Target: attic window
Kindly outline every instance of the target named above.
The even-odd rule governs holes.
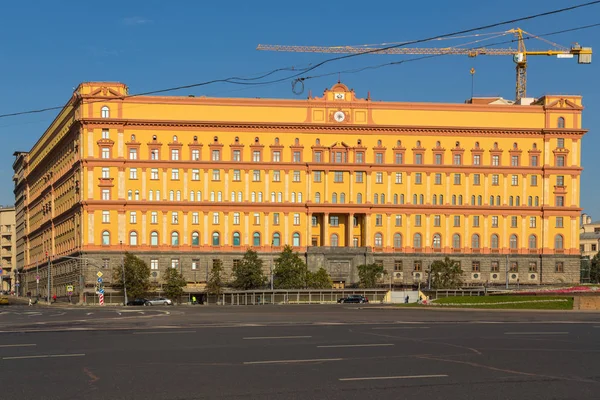
[[[460,142],[458,141],[457,140],[455,144],[456,148],[459,148],[460,146]]]
[[[537,144],[535,143],[533,143],[533,149],[537,149]]]
[[[198,137],[196,136],[194,136],[193,139],[195,141],[197,141]]]
[[[214,136],[214,139],[213,139],[215,143],[218,142],[218,137],[216,136]]]
[[[381,146],[382,145],[382,141],[380,140],[377,141],[377,146]]]
[[[257,143],[259,142],[259,138],[257,137],[256,136],[254,140],[256,144]]]
[[[437,148],[441,147],[441,142],[439,141],[436,142],[436,147],[439,147]]]
[[[101,109],[101,118],[110,118],[110,110],[108,106],[103,106]]]
[[[154,142],[155,141],[157,140],[157,136],[155,135],[154,134],[152,138]]]
[[[295,145],[298,145],[299,143],[299,139],[297,138],[295,138]]]
[[[421,142],[419,139],[416,143],[416,147],[421,147]]]
[[[136,137],[133,133],[131,136],[131,141],[134,142],[135,142],[136,138]]]
[[[565,121],[564,117],[559,117],[557,123],[557,127],[560,128],[565,128]]]
[[[236,142],[234,143],[239,143],[239,137],[236,136],[234,140]]]
[[[516,149],[514,150],[518,149],[518,145],[515,141],[515,143],[513,143],[513,149]]]
[[[320,145],[320,140],[318,137],[316,140],[316,145]]]
[[[175,134],[173,137],[173,142],[177,142],[178,138]]]
[[[480,145],[479,142],[475,142],[475,148],[479,148]]]
[[[361,139],[358,139],[357,142],[358,145],[361,145],[362,143]]]
[[[494,142],[493,147],[494,149],[498,149],[498,143],[496,142]]]

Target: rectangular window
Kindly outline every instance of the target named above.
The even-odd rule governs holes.
[[[273,182],[281,182],[281,174],[280,170],[274,170],[273,173]]]
[[[258,213],[254,213],[253,218],[254,216],[254,225],[260,225],[260,214]]]
[[[151,214],[151,224],[158,224],[158,212],[154,211],[152,211]]]
[[[511,166],[519,166],[519,156],[511,156]]]
[[[556,217],[556,222],[555,226],[558,228],[563,228],[563,217]]]
[[[436,173],[434,179],[434,184],[437,185],[441,185],[442,183],[442,177],[441,173]]]
[[[382,214],[376,214],[375,219],[375,225],[378,226],[382,226],[383,218],[382,219]]]
[[[537,175],[531,175],[530,180],[530,185],[533,186],[537,186]]]
[[[301,178],[300,171],[293,171],[293,182],[301,182]]]
[[[531,166],[538,166],[538,156],[531,156]]]
[[[452,226],[456,227],[460,227],[460,216],[454,216],[454,225]]]
[[[200,151],[197,149],[193,149],[191,153],[191,156],[193,161],[197,161],[200,160]],[[235,150],[234,152],[234,157],[235,155]]]
[[[102,189],[102,200],[110,200],[110,189]]]
[[[375,163],[378,164],[383,164],[383,153],[379,152],[378,152],[376,153],[375,154]]]
[[[511,178],[511,185],[514,186],[518,186],[518,175],[512,175]]]
[[[456,185],[460,185],[461,183],[461,174],[454,174],[454,184]]]
[[[461,155],[459,154],[455,154],[453,158],[453,164],[456,165],[461,165]]]
[[[364,163],[364,152],[357,152],[356,155],[356,163],[360,163],[360,164]]]
[[[200,179],[200,173],[199,169],[192,169],[192,181],[199,181]]]
[[[472,264],[472,272],[480,272],[480,262],[478,261],[473,261]]]
[[[491,264],[491,272],[499,272],[499,262],[497,261],[492,261]]]
[[[293,224],[296,225],[300,225],[300,214],[296,213],[293,216]]]
[[[556,179],[556,186],[563,187],[564,185],[564,176],[557,176]]]
[[[403,164],[403,154],[401,153],[396,153],[395,156],[395,164],[399,165],[402,164]]]
[[[199,269],[200,265],[200,259],[192,259],[191,264],[191,268],[192,270],[196,270]]]
[[[492,216],[492,227],[493,227],[497,228],[498,226],[498,216]]]
[[[537,221],[535,216],[531,216],[533,217],[530,217],[530,228],[536,228],[536,223]]]
[[[565,156],[564,156],[560,155],[562,156],[557,156],[556,161],[557,159],[557,166],[562,167],[566,166],[565,165]]]
[[[358,172],[355,173],[356,179],[356,183],[363,183],[363,172],[358,171]]]
[[[442,165],[442,154],[437,153],[436,155],[435,153],[434,161],[436,165]]]
[[[395,218],[395,226],[397,227],[401,227],[402,225],[402,216],[400,215],[396,215]]]
[[[311,225],[314,227],[318,226],[318,218],[316,216],[312,216],[311,221]]]
[[[159,153],[158,149],[151,149],[150,152],[150,159],[153,160],[158,160],[159,158]]]
[[[474,174],[473,177],[473,185],[480,185],[480,174]]]
[[[343,182],[343,171],[334,171],[334,182],[339,183]]]
[[[480,225],[480,221],[479,216],[475,216],[477,215],[473,216],[473,227],[479,227]]]
[[[130,148],[129,151],[129,159],[134,160],[138,159],[137,158],[137,149],[135,148]]]
[[[180,265],[179,259],[171,259],[171,268],[175,269],[179,269],[179,265]]]
[[[280,151],[273,151],[273,157],[272,161],[275,162],[281,162],[281,155]]]
[[[416,155],[415,153],[415,164],[420,165],[424,164],[423,163],[423,155],[421,153],[417,153]]]
[[[434,219],[433,224],[434,227],[440,227],[441,225],[441,216],[439,215],[434,215]]]
[[[110,177],[110,169],[107,167],[103,167],[101,171],[101,175],[103,179],[109,179]]]
[[[108,211],[102,211],[102,223],[110,223],[110,212]]]
[[[212,161],[219,161],[220,159],[220,150],[212,150]]]
[[[330,226],[335,227],[339,226],[339,217],[337,216],[330,216]]]
[[[171,180],[179,180],[179,169],[172,169],[172,173]]]
[[[273,216],[273,225],[279,225],[280,223],[280,218],[279,213],[274,213]]]
[[[422,174],[420,173],[415,173],[415,184],[422,184]]]
[[[108,148],[102,148],[101,153],[101,158],[106,159],[110,158],[110,149]]]
[[[415,225],[416,227],[420,227],[421,225],[421,215],[415,215]]]
[[[322,181],[322,172],[320,171],[313,171],[313,178],[314,182],[319,183]]]
[[[218,212],[214,212],[213,215],[213,224],[219,224],[219,214]]]
[[[515,261],[511,262],[510,268],[510,272],[518,272],[518,262],[513,262]]]
[[[558,273],[563,273],[564,271],[564,263],[562,262],[556,262],[555,267],[555,272]]]
[[[253,182],[259,182],[261,181],[261,177],[260,170],[253,170]]]
[[[260,162],[261,160],[261,152],[259,151],[253,151],[252,156],[253,163],[254,162]]]
[[[157,259],[151,259],[150,262],[150,266],[151,270],[158,270],[159,268],[159,260]]]
[[[130,211],[130,223],[132,224],[136,224],[137,222],[137,213],[136,211],[132,211],[131,213]]]
[[[535,273],[536,271],[537,273],[537,262],[529,262],[529,272]]]
[[[397,172],[395,176],[395,183],[398,184],[402,184],[403,179],[402,178],[402,174],[401,172]]]
[[[418,260],[415,260],[413,264],[414,266],[414,271],[418,272],[422,270],[422,261]]]
[[[564,138],[558,138],[557,141],[557,147],[562,149],[563,147],[564,149]]]
[[[493,174],[492,177],[492,185],[494,186],[498,186],[499,184],[499,175],[495,174]]]
[[[239,212],[235,212],[234,214],[233,212],[233,225],[240,225],[240,214]]]
[[[403,264],[402,260],[394,260],[394,271],[402,271],[403,269]]]
[[[511,228],[516,228],[518,227],[517,223],[518,225],[518,217],[516,216],[511,216]]]
[[[556,196],[556,198],[555,203],[557,207],[563,207],[564,205],[564,196]]]
[[[177,224],[179,223],[178,212],[172,212],[172,219],[171,223],[173,224]]]
[[[179,149],[171,149],[171,160],[175,160],[175,161],[179,160]]]
[[[294,151],[293,154],[293,162],[298,163],[302,161],[301,158],[301,152],[299,151]]]
[[[199,212],[193,212],[192,215],[192,224],[194,225],[198,225],[199,223]]]
[[[383,173],[381,172],[377,172],[376,175],[376,183],[381,184],[383,183]]]
[[[481,163],[481,156],[479,155],[474,155],[473,158],[473,165],[480,165]]]
[[[159,178],[159,173],[157,168],[152,168],[151,171],[151,180],[158,180]]]
[[[102,132],[102,139],[109,139],[109,130],[107,129],[103,129]]]
[[[134,179],[138,179],[137,176],[137,168],[131,168],[130,170],[129,179],[136,180]]]
[[[212,180],[215,181],[220,181],[220,170],[216,169],[212,171]]]
[[[493,155],[492,158],[492,166],[499,166],[500,163],[499,162],[500,160],[499,155]]]

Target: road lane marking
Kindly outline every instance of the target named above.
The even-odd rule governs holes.
[[[7,344],[5,345],[0,345],[0,348],[15,347],[27,347],[36,346],[36,344]]]
[[[401,327],[375,327],[371,329],[376,330],[385,330],[404,329],[428,329],[431,327],[412,326],[403,326]]]
[[[312,338],[312,336],[274,336],[272,337],[244,337],[243,340],[261,340],[280,339],[293,339],[308,338]]]
[[[508,335],[562,335],[570,333],[568,332],[506,332],[503,334]]]
[[[412,376],[397,376],[375,377],[370,377],[348,378],[340,378],[339,381],[357,381],[376,380],[380,380],[403,379],[418,379],[437,378],[448,377],[448,375],[414,375]]]
[[[82,357],[86,355],[82,353],[76,353],[74,354],[68,354],[46,355],[40,355],[22,356],[2,357],[2,360],[7,360],[28,359],[52,358],[76,357]]]
[[[311,359],[289,360],[282,360],[260,361],[255,361],[243,362],[244,365],[250,365],[271,364],[276,364],[299,363],[303,363],[324,362],[341,361],[345,359],[341,358],[324,358],[322,359]]]
[[[165,331],[160,331],[140,332],[134,332],[131,334],[138,335],[142,335],[161,334],[179,334],[192,333],[196,333],[196,331],[171,331],[167,330]]]
[[[317,346],[317,348],[344,348],[365,347],[377,347],[394,346],[394,344],[390,344],[389,343],[385,344],[362,344],[342,345],[325,345]]]

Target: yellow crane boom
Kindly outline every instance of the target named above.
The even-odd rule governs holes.
[[[437,48],[410,48],[397,46],[380,48],[374,47],[332,46],[333,47],[321,46],[266,45],[258,45],[256,50],[267,51],[345,54],[359,54],[363,53],[372,54],[415,55],[465,55],[469,57],[474,57],[482,55],[493,56],[502,56],[511,55],[516,65],[516,101],[526,96],[527,76],[527,56],[555,56],[559,58],[572,58],[577,56],[579,64],[591,64],[592,47],[582,47],[576,44],[569,48],[564,47],[545,50],[527,50],[525,46],[524,33],[530,37],[539,38],[520,29],[516,28],[505,32],[507,34],[513,34],[517,37],[518,48],[488,48],[484,47],[470,48],[451,47]]]

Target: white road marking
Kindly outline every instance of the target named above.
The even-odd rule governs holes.
[[[345,359],[341,358],[325,358],[323,359],[314,359],[292,360],[282,360],[260,361],[252,361],[242,363],[245,365],[273,364],[277,364],[298,363],[303,363],[322,362],[341,361]]]
[[[168,331],[160,331],[140,332],[133,332],[132,334],[137,335],[141,335],[160,334],[177,334],[192,333],[196,333],[196,331],[170,331],[166,330]]]
[[[570,333],[568,332],[506,332],[503,334],[508,335],[564,335]]]
[[[15,347],[27,347],[36,346],[36,344],[7,344],[5,345],[0,345],[0,348]]]
[[[93,312],[89,312],[85,314],[88,315],[88,316],[93,314]]]
[[[293,339],[308,338],[312,338],[312,336],[274,336],[272,337],[244,337],[243,340],[261,340],[280,339]]]
[[[394,344],[390,344],[389,343],[385,344],[362,344],[342,345],[325,345],[317,346],[317,348],[344,348],[365,347],[379,347],[394,346]]]
[[[46,355],[38,355],[24,356],[2,357],[2,360],[7,360],[26,359],[32,359],[49,358],[53,358],[74,357],[81,357],[86,355],[82,353],[76,353],[74,354],[68,354]]]
[[[375,377],[370,377],[348,378],[340,378],[339,381],[355,381],[376,380],[380,380],[403,379],[416,379],[437,378],[448,377],[448,375],[415,375],[413,376],[397,376]]]
[[[376,330],[384,330],[403,329],[429,329],[430,327],[411,326],[393,327],[375,327],[371,329]]]

